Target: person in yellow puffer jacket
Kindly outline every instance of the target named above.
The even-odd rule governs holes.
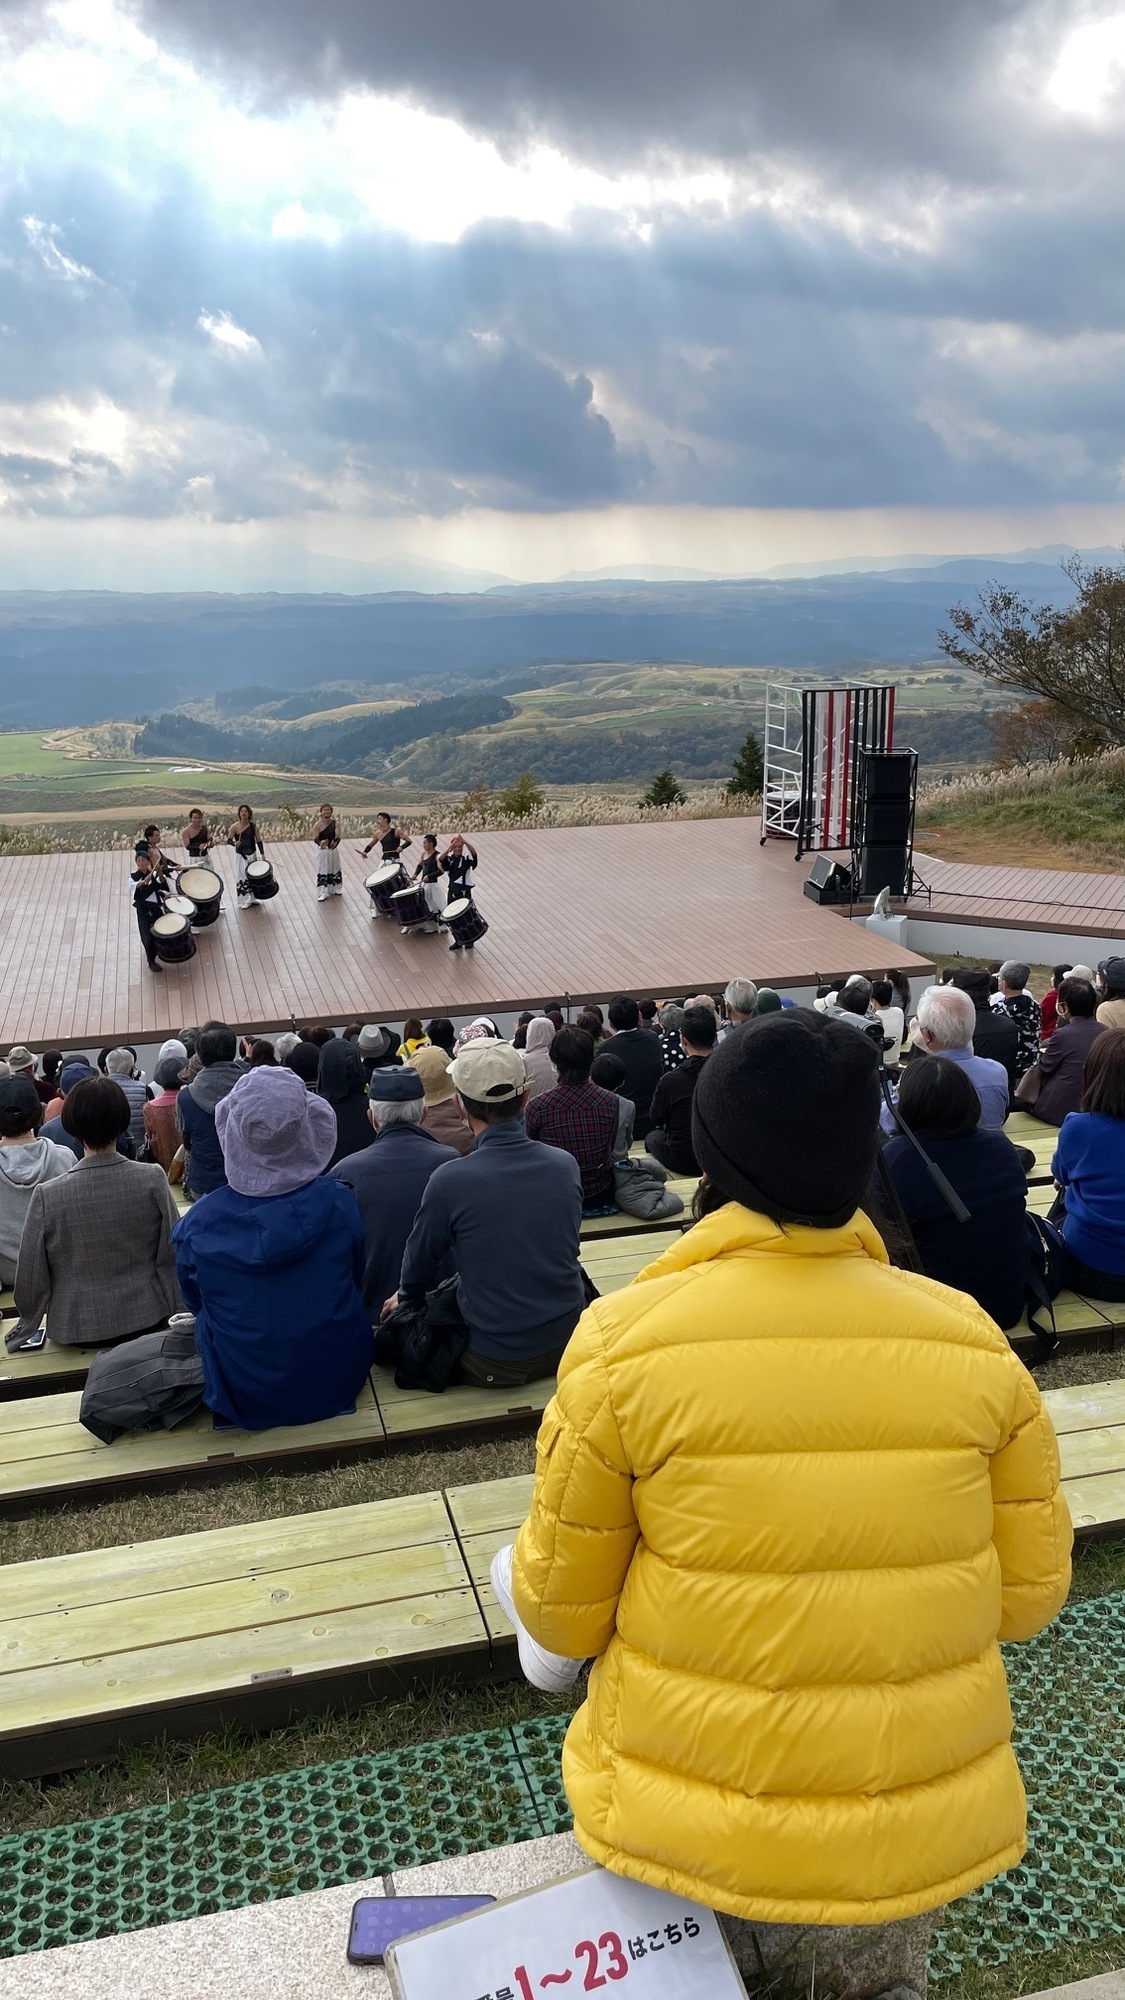
[[[534,1646],[575,1659],[595,1656],[586,1701],[568,1729],[562,1770],[581,1848],[609,1870],[692,1898],[755,1928],[895,1926],[914,1942],[841,1990],[874,1991],[904,1978],[922,1988],[931,1912],[1017,1863],[1025,1848],[1025,1808],[999,1640],[1028,1640],[1056,1615],[1068,1593],[1071,1532],[1053,1431],[1033,1380],[973,1299],[890,1265],[880,1236],[859,1207],[874,1168],[880,1095],[873,1048],[849,1026],[802,1009],[754,1020],[727,1037],[703,1070],[694,1100],[693,1144],[706,1175],[697,1225],[626,1288],[589,1306],[569,1343],[539,1436],[533,1504],[509,1565],[510,1599]]]

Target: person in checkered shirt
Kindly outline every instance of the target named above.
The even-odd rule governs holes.
[[[615,1206],[613,1157],[618,1121],[617,1097],[589,1080],[595,1051],[591,1036],[581,1029],[565,1027],[555,1034],[548,1052],[559,1079],[555,1088],[529,1101],[524,1117],[528,1137],[567,1151],[577,1160],[581,1175],[584,1210]]]

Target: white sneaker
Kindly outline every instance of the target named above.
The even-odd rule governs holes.
[[[554,1654],[535,1642],[519,1620],[512,1596],[513,1546],[509,1545],[497,1551],[490,1566],[490,1578],[499,1605],[515,1629],[521,1668],[529,1683],[543,1692],[562,1693],[572,1688],[585,1662]]]
[[[318,902],[323,902],[327,900],[330,892],[327,888],[320,888],[317,893],[317,898]]]

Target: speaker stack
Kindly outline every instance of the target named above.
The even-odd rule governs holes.
[[[860,751],[856,823],[856,846],[853,867],[856,895],[871,899],[887,888],[891,896],[904,897],[909,891],[912,859],[917,786],[918,753],[908,749]]]

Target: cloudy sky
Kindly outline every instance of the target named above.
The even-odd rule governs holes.
[[[1125,540],[1125,10],[1064,0],[712,0],[241,0],[0,0],[0,583],[224,584],[298,574],[301,549],[352,562],[414,555],[523,577],[643,561],[730,570],[819,557]]]

